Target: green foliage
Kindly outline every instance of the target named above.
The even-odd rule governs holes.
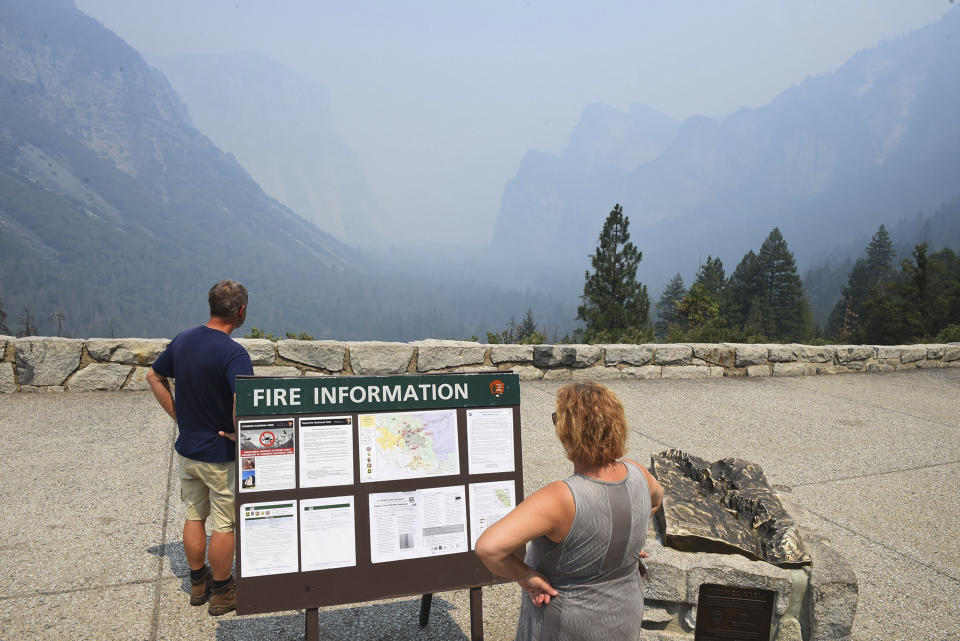
[[[644,340],[653,333],[649,321],[649,300],[645,286],[636,280],[637,267],[642,257],[641,252],[630,242],[629,221],[618,203],[609,214],[600,233],[595,253],[590,255],[593,273],[586,271],[583,294],[577,312],[577,319],[584,321],[585,327],[579,331],[584,341],[589,343],[624,342],[635,342],[639,336]]]
[[[265,333],[265,331],[260,329],[255,326],[251,326],[250,331],[243,335],[243,338],[254,339],[266,339],[275,342],[281,340],[280,337],[272,333]],[[284,333],[286,339],[295,340],[316,340],[313,336],[306,332],[302,332],[298,333],[288,331]]]
[[[703,289],[705,294],[713,301],[720,304],[725,295],[727,283],[723,263],[719,257],[715,258],[709,255],[706,261],[699,269],[696,276],[695,283],[700,285]]]
[[[960,342],[960,323],[956,323],[944,327],[937,335],[935,339],[935,343],[945,343]]]
[[[880,344],[895,344],[933,341],[953,335],[955,326],[960,322],[960,258],[952,249],[944,249],[931,255],[927,254],[927,245],[923,243],[914,248],[912,257],[901,262],[900,273],[871,287],[862,303],[862,314],[855,336],[865,342]]]
[[[683,321],[683,325],[689,328],[700,328],[719,320],[719,303],[710,296],[705,285],[697,280],[677,306],[678,315]]]
[[[529,308],[519,325],[513,316],[501,332],[486,332],[487,342],[491,344],[542,344],[546,342],[546,334],[537,327],[532,312]]]
[[[721,315],[731,327],[741,328],[750,335],[764,335],[775,341],[801,341],[809,338],[814,332],[812,315],[804,294],[803,285],[798,273],[794,258],[778,228],[774,228],[763,243],[758,254],[749,250],[735,270],[727,284],[721,307]]]
[[[720,343],[724,342],[737,343],[766,343],[771,341],[764,335],[749,332],[742,328],[727,326],[723,320],[718,318],[708,322],[700,326],[683,329],[678,326],[673,326],[664,341],[666,343]]]
[[[817,332],[793,256],[778,228],[774,228],[768,236],[757,253],[749,249],[728,280],[721,260],[710,255],[698,271],[696,280],[677,305],[678,323],[669,327],[665,338],[666,342],[757,342],[780,341],[788,342],[809,340]]]
[[[813,333],[813,322],[793,255],[789,250],[787,244],[778,228],[774,228],[761,246],[758,259],[763,288],[760,293],[760,321],[764,333],[778,340],[790,342],[805,340]]]
[[[316,340],[313,336],[306,332],[301,332],[297,334],[293,332],[287,331],[285,335],[287,339],[304,340]]]
[[[749,250],[744,256],[736,267],[727,284],[727,292],[722,313],[731,327],[744,327],[752,317],[755,321],[759,314],[755,310],[760,304],[759,297],[763,287],[760,264],[758,258],[753,250]]]
[[[654,328],[649,324],[644,327],[634,327],[624,331],[615,332],[608,330],[602,330],[594,335],[592,340],[585,340],[581,337],[577,338],[576,342],[584,341],[592,344],[605,344],[624,343],[633,344],[650,343],[654,341]]]
[[[660,338],[665,337],[671,325],[681,325],[681,320],[678,309],[678,305],[687,293],[683,281],[682,275],[678,272],[675,277],[667,284],[659,300],[655,305],[657,319],[654,324],[655,335]]]
[[[243,335],[243,338],[252,339],[266,339],[275,342],[279,341],[281,339],[274,334],[265,332],[255,326],[251,326],[250,331]]]
[[[865,257],[858,259],[851,270],[846,285],[841,288],[843,297],[835,306],[828,321],[828,333],[840,340],[862,342],[864,333],[859,329],[860,319],[864,312],[864,307],[873,289],[892,280],[895,276],[894,263],[895,253],[891,238],[884,225],[881,225],[868,244]]]

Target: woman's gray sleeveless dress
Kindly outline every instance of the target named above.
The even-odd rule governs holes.
[[[643,609],[641,578],[638,571],[639,554],[644,546],[651,506],[648,486],[642,471],[626,462],[627,476],[619,482],[606,482],[575,474],[565,480],[575,500],[576,511],[570,531],[561,543],[554,543],[544,536],[532,541],[525,558],[527,564],[546,576],[558,593],[545,607],[535,607],[525,592],[521,594],[522,604],[515,641],[616,641],[637,639],[640,633]]]

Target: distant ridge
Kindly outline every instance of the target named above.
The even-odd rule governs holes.
[[[638,118],[609,108],[589,107],[571,136],[571,144],[558,155],[529,151],[516,175],[506,186],[490,253],[523,257],[525,263],[520,272],[533,282],[563,286],[582,273],[606,213],[618,202],[630,218],[633,240],[645,255],[639,271],[655,291],[678,270],[692,277],[699,260],[718,253],[731,269],[747,249],[756,247],[773,226],[779,226],[801,262],[873,232],[882,221],[889,224],[918,211],[931,212],[960,194],[957,170],[960,165],[960,77],[955,62],[960,59],[960,10],[952,9],[938,22],[854,56],[836,71],[811,77],[759,109],[743,109],[719,121],[700,116],[678,123],[646,114],[639,119],[650,127],[642,137],[616,124]],[[572,141],[588,139],[594,148],[646,145],[654,133],[669,138],[655,156],[626,167],[622,157],[586,157]],[[562,248],[565,260],[556,260],[557,248]]]
[[[378,209],[358,161],[331,124],[329,98],[324,87],[269,58],[251,53],[197,54],[171,56],[150,56],[149,60],[162,69],[188,107],[195,126],[221,148],[233,154],[267,192],[319,227],[353,246],[370,245],[372,238],[383,243],[382,225],[377,213]]]

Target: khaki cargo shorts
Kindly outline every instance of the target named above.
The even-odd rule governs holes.
[[[212,529],[218,532],[229,533],[234,531],[234,504],[235,462],[212,463],[189,459],[177,453],[179,474],[181,486],[181,499],[186,506],[186,520],[202,521],[212,514]]]

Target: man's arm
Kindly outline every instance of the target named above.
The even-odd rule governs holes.
[[[175,422],[177,418],[174,399],[167,378],[158,374],[152,368],[147,372],[146,379],[155,397],[160,405]]]
[[[226,432],[222,430],[218,432],[219,436],[224,437],[236,442],[236,432]],[[233,412],[233,416],[235,422],[236,420],[236,396],[234,393]]]

